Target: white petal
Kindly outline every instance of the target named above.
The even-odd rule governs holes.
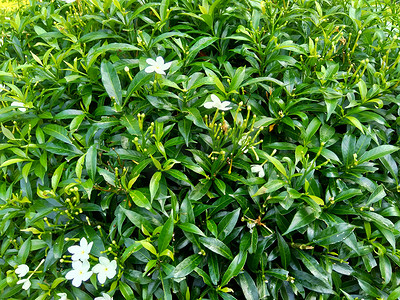
[[[68,252],[72,253],[70,254],[74,254],[78,252],[79,252],[81,247],[76,245],[72,246],[71,245],[68,249]]]
[[[28,278],[23,285],[22,287],[24,290],[28,290],[30,288],[31,284],[31,283]]]
[[[72,285],[76,287],[79,287],[81,285],[82,281],[83,280],[79,277],[75,277],[72,281]]]
[[[150,58],[148,58],[147,60],[146,58],[146,63],[153,66],[154,65],[156,65],[156,61]]]
[[[80,246],[85,248],[85,246],[86,248],[88,244],[86,239],[84,236],[80,241]]]
[[[225,110],[223,111],[228,110],[229,110],[232,108],[228,106],[231,104],[229,101],[223,101],[220,106],[219,109],[221,110]]]
[[[203,104],[204,107],[208,109],[210,109],[214,107],[214,106],[213,102],[207,102]]]
[[[155,69],[155,72],[162,75],[166,75],[166,73],[161,69]]]
[[[91,242],[87,245],[87,249],[86,249],[89,254],[93,245],[93,242]]]
[[[211,99],[213,102],[220,103],[221,103],[221,102],[218,96],[217,96],[213,94],[211,95]]]
[[[165,70],[169,69],[172,63],[173,62],[167,62],[169,63],[165,63],[162,67],[163,70]]]
[[[112,300],[113,298],[107,294],[103,292],[102,295],[103,296],[105,300]]]
[[[85,281],[89,279],[93,273],[91,270],[90,272],[84,273],[81,277],[83,281]]]
[[[153,73],[155,71],[155,67],[153,66],[149,66],[145,68],[145,72],[148,73]]]
[[[61,298],[58,300],[67,300],[67,294],[65,293],[57,293],[57,297],[58,296]]]
[[[82,262],[78,260],[76,260],[72,262],[72,267],[74,270],[78,270],[82,268]]]
[[[104,273],[98,273],[97,278],[98,276],[98,281],[102,284],[104,284],[106,280],[106,274]]]
[[[264,177],[265,175],[264,169],[262,169],[259,173],[259,177]]]
[[[156,59],[156,63],[160,66],[164,65],[164,59],[160,56],[159,55]]]
[[[102,264],[108,264],[110,262],[108,258],[102,256],[100,257],[99,258],[99,263]]]
[[[86,273],[87,269],[88,271],[90,267],[90,263],[86,260],[85,259],[82,263],[82,268]]]
[[[92,268],[93,273],[94,272],[95,273],[99,273],[103,272],[104,268],[101,264],[98,264],[96,265]]]
[[[107,278],[111,279],[114,278],[115,274],[116,276],[116,269],[111,268],[104,274],[108,277]]]
[[[72,269],[74,270],[70,270],[66,275],[65,278],[69,280],[71,280],[75,278],[77,274],[78,274],[76,270]]]
[[[15,271],[16,274],[18,274],[18,277],[23,277],[29,272],[29,268],[26,264],[23,264],[19,265]]]

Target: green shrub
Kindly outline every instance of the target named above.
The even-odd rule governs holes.
[[[39,2],[33,0],[28,8],[16,12],[11,18],[1,17],[0,80],[1,84],[0,185],[0,299],[230,299],[398,299],[400,295],[399,209],[398,152],[400,71],[398,5],[392,1],[260,1],[182,0],[172,1],[78,0],[74,2]]]

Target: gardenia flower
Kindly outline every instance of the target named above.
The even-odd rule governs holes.
[[[18,277],[23,277],[29,272],[29,268],[26,264],[22,264],[20,265],[16,268],[15,273],[18,274]]]
[[[117,262],[114,260],[110,261],[108,258],[104,257],[99,257],[99,264],[93,267],[92,271],[97,274],[98,281],[103,285],[106,280],[106,278],[112,279],[116,274]]]
[[[85,281],[89,279],[93,273],[92,271],[89,271],[90,265],[88,261],[81,261],[77,260],[72,262],[72,265],[73,269],[66,274],[65,278],[69,280],[72,280],[72,285],[76,287],[78,287],[81,285],[82,281]]]
[[[57,297],[58,296],[61,298],[58,300],[69,300],[67,298],[67,294],[65,293],[57,293]]]
[[[102,297],[97,297],[93,300],[113,300],[113,297],[112,297],[105,293],[102,293]]]
[[[155,72],[159,74],[166,75],[165,70],[169,69],[172,63],[173,62],[165,63],[164,64],[164,59],[160,56],[159,56],[154,60],[149,58],[145,61],[151,66],[146,67],[145,72],[147,73],[151,73]]]
[[[225,111],[230,109],[232,108],[228,106],[231,104],[229,101],[225,101],[221,102],[221,101],[216,95],[212,94],[211,97],[211,101],[209,101],[203,104],[204,107],[208,109],[214,108]]]
[[[258,173],[258,177],[264,177],[265,175],[264,169],[262,165],[252,165],[251,168],[251,172],[256,173]]]
[[[68,251],[72,254],[72,260],[74,261],[78,260],[85,261],[89,259],[89,254],[93,244],[93,242],[91,242],[88,244],[86,239],[83,237],[80,241],[80,246],[75,245],[68,248]]]
[[[11,103],[11,106],[18,107],[18,110],[23,111],[23,112],[26,111],[26,108],[25,108],[23,103],[16,101],[15,101]]]
[[[30,280],[29,279],[29,278],[25,279],[22,279],[17,282],[17,284],[23,284],[22,287],[24,290],[28,290],[30,288],[31,284]]]

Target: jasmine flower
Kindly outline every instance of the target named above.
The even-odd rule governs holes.
[[[24,112],[25,110],[26,112],[26,108],[25,108],[23,103],[16,101],[12,102],[10,105],[19,108],[17,109]]]
[[[215,108],[219,110],[224,110],[222,111],[231,110],[229,109],[233,108],[228,106],[232,103],[228,101],[224,101],[222,103],[221,101],[216,95],[212,94],[211,97],[211,101],[209,101],[203,104],[204,107],[208,109]]]
[[[57,293],[57,297],[58,296],[61,298],[58,300],[68,300],[67,295],[66,293]]]
[[[112,297],[105,293],[102,293],[102,297],[97,297],[93,300],[113,300],[113,297]]]
[[[95,300],[113,300],[113,298],[109,295],[105,293],[101,293],[102,295],[102,297],[97,297],[93,299]]]
[[[169,69],[172,63],[173,62],[165,63],[164,64],[164,59],[160,56],[159,56],[154,60],[149,58],[145,61],[151,66],[146,67],[145,72],[147,73],[151,73],[155,72],[158,74],[166,75],[165,70]]]
[[[16,268],[15,272],[18,276],[19,277],[23,277],[29,272],[29,268],[26,264],[22,264],[20,265]]]
[[[258,177],[264,177],[265,175],[264,169],[262,165],[252,165],[251,168],[251,172],[256,173],[258,173]]]
[[[72,260],[74,261],[78,260],[85,261],[89,259],[89,254],[93,244],[93,242],[91,242],[88,244],[87,240],[83,237],[80,241],[80,246],[75,245],[68,248],[68,251],[72,254]]]
[[[106,278],[112,279],[116,274],[116,272],[117,264],[115,260],[110,261],[108,258],[104,257],[99,257],[99,264],[95,265],[92,270],[93,272],[97,274],[98,281],[103,285],[106,280]]]
[[[31,284],[30,279],[29,281],[29,277],[25,279],[21,279],[16,283],[19,284],[23,284],[22,287],[24,290],[28,290],[30,288]]]
[[[73,269],[66,274],[65,278],[69,280],[72,280],[72,285],[76,287],[79,287],[82,283],[82,281],[84,281],[88,280],[93,273],[92,271],[89,271],[90,265],[88,261],[82,261],[76,260],[72,262],[72,265]]]

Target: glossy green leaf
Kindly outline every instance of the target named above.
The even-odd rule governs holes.
[[[263,185],[252,197],[255,197],[263,194],[270,193],[276,191],[285,185],[285,183],[283,180],[279,180],[276,179],[272,180]]]
[[[88,150],[85,157],[85,162],[86,170],[89,176],[89,178],[93,181],[95,181],[95,178],[97,170],[97,152],[96,145],[91,145]]]
[[[247,258],[247,254],[246,252],[242,253],[240,252],[239,254],[235,256],[235,257],[230,264],[228,268],[224,274],[221,281],[221,285],[222,287],[229,283],[229,282],[233,277],[237,276],[244,266]]]
[[[172,273],[168,277],[178,278],[185,277],[194,271],[194,270],[200,263],[203,259],[203,257],[197,253],[186,258],[177,265]]]
[[[231,260],[233,257],[231,250],[221,241],[215,238],[205,237],[200,237],[200,243],[213,252],[218,254],[226,258]]]
[[[259,295],[257,287],[253,279],[250,275],[250,274],[245,271],[243,273],[239,274],[239,283],[242,289],[244,296],[246,300],[256,300],[260,299],[260,295]]]
[[[59,125],[51,124],[49,124],[42,128],[45,133],[59,140],[68,144],[73,144],[70,138],[69,138],[67,130],[63,127]]]
[[[193,233],[201,236],[205,236],[205,235],[196,225],[189,223],[181,223],[177,225],[179,226],[178,227],[182,229],[183,231]]]
[[[322,246],[326,246],[337,243],[341,242],[345,239],[353,232],[356,227],[356,226],[346,223],[338,223],[340,224],[335,224],[332,226],[330,226],[320,232],[315,236],[314,235],[313,243],[315,243]]]
[[[58,185],[63,173],[66,162],[65,162],[58,166],[57,168],[54,172],[54,173],[51,179],[51,183],[53,191],[55,191],[57,189]]]
[[[165,223],[162,228],[158,239],[158,252],[161,253],[168,247],[172,239],[173,234],[174,230],[174,222],[172,218],[170,217]]]
[[[120,107],[122,104],[122,95],[121,84],[117,73],[113,65],[109,62],[102,61],[101,66],[101,76],[102,82],[107,93],[110,98],[114,100]]]
[[[287,269],[287,267],[290,261],[291,257],[291,253],[288,245],[282,236],[278,233],[277,234],[278,248],[279,250],[281,262],[284,269]]]
[[[161,172],[155,172],[151,178],[149,188],[150,188],[151,202],[154,199],[160,187],[160,182],[162,174]]]
[[[285,235],[291,232],[309,224],[315,220],[316,219],[316,215],[314,210],[310,207],[306,206],[306,207],[302,208],[299,210],[297,212],[294,216],[288,228],[283,235]]]
[[[143,193],[138,190],[129,191],[129,194],[132,200],[137,206],[145,208],[149,210],[153,209],[152,208],[150,201],[147,198]]]
[[[125,299],[135,299],[134,293],[131,287],[127,284],[121,281],[119,281],[119,289],[121,292],[121,293]]]
[[[362,163],[367,161],[374,160],[380,158],[397,151],[399,150],[399,148],[395,146],[389,145],[381,145],[383,146],[378,146],[364,153],[359,159],[359,163]]]
[[[235,227],[240,215],[240,208],[239,208],[234,211],[225,215],[223,219],[219,222],[217,229],[218,235],[218,239],[222,241],[230,234]]]

